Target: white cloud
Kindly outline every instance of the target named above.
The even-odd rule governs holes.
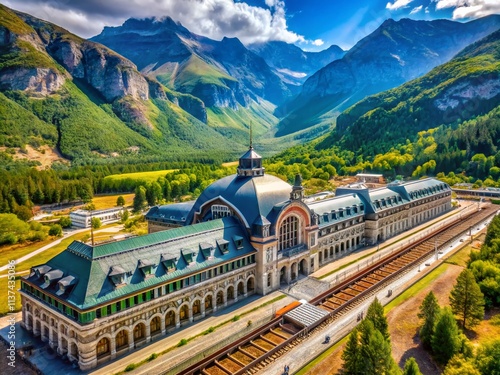
[[[419,12],[423,9],[423,7],[421,4],[420,6],[413,8],[409,14],[411,14],[409,15],[415,14]]]
[[[100,33],[104,25],[115,26],[122,24],[128,18],[139,18],[168,16],[181,23],[192,32],[218,40],[224,37],[238,37],[244,44],[274,40],[284,41],[289,43],[304,42],[304,37],[288,29],[286,14],[285,2],[281,0],[265,0],[266,7],[252,6],[244,2],[238,2],[234,0],[143,0],[139,1],[121,0],[63,0],[59,1],[47,0],[4,0],[4,4],[11,8],[25,12],[59,25],[83,37],[89,37]]]
[[[431,13],[430,12],[428,5],[425,9],[425,13],[427,14]]]
[[[450,8],[454,8],[453,13],[453,19],[473,18],[477,18],[492,14],[496,14],[500,13],[500,1],[496,0],[433,0],[436,4],[436,10],[438,10]]]
[[[414,0],[397,0],[393,3],[388,2],[386,5],[386,9],[393,10],[397,10],[404,7],[406,7]]]
[[[322,46],[324,43],[325,42],[321,39],[317,39],[313,41],[311,41],[311,45],[312,44],[316,46]]]

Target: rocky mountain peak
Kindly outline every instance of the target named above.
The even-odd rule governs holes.
[[[177,22],[168,16],[162,17],[155,17],[139,19],[133,18],[128,19],[120,26],[115,27],[105,26],[99,37],[109,37],[123,34],[132,33],[146,36],[164,33],[171,33],[190,34],[189,30],[184,27],[180,22]]]

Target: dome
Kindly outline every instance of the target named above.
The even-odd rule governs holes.
[[[263,215],[264,218],[268,217],[274,206],[279,203],[290,200],[291,185],[276,177],[270,175],[252,176],[245,177],[236,175],[232,175],[221,179],[213,183],[207,187],[196,201],[190,214],[189,222],[192,222],[194,215],[203,215],[198,220],[202,221],[211,219],[210,215],[205,209],[211,206],[211,202],[219,200],[217,204],[225,205],[236,212],[244,221],[245,226],[248,228]]]

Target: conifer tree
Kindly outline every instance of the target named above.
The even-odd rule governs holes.
[[[463,328],[471,328],[477,325],[484,318],[484,307],[485,303],[484,296],[475,280],[473,273],[468,269],[464,269],[458,277],[455,285],[450,294],[450,303],[453,313],[459,317]]]
[[[453,314],[449,306],[442,309],[437,321],[431,340],[432,350],[437,361],[442,364],[446,364],[456,353],[458,353],[461,346],[458,327]]]
[[[379,330],[375,328],[375,327],[371,320],[366,319],[361,323],[360,334],[360,340],[361,346],[360,355],[360,359],[362,370],[361,374],[385,375],[392,374],[400,374],[400,371],[392,357],[391,347],[389,342]]]
[[[420,307],[420,312],[418,313],[418,317],[424,320],[423,324],[420,329],[420,338],[422,343],[425,348],[430,349],[431,347],[431,339],[434,331],[434,327],[438,316],[440,311],[440,308],[437,299],[432,291],[426,295]]]
[[[414,357],[409,357],[405,363],[404,369],[403,371],[403,375],[423,375],[420,371],[419,367]]]
[[[390,336],[388,328],[388,323],[386,318],[384,314],[384,310],[382,305],[376,297],[370,305],[368,309],[366,315],[364,319],[371,320],[374,326],[383,336],[386,340],[390,341]]]
[[[343,370],[345,375],[354,375],[361,374],[360,350],[359,335],[359,327],[355,327],[350,334],[347,342],[341,357],[343,361]]]

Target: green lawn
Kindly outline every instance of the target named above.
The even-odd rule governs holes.
[[[160,177],[164,177],[165,175],[174,171],[174,169],[167,170],[153,171],[118,174],[116,174],[107,176],[103,179],[106,181],[107,179],[115,181],[115,180],[119,181],[121,180],[130,179],[138,181],[152,182],[156,181]],[[115,200],[115,206],[116,204],[116,198]]]

